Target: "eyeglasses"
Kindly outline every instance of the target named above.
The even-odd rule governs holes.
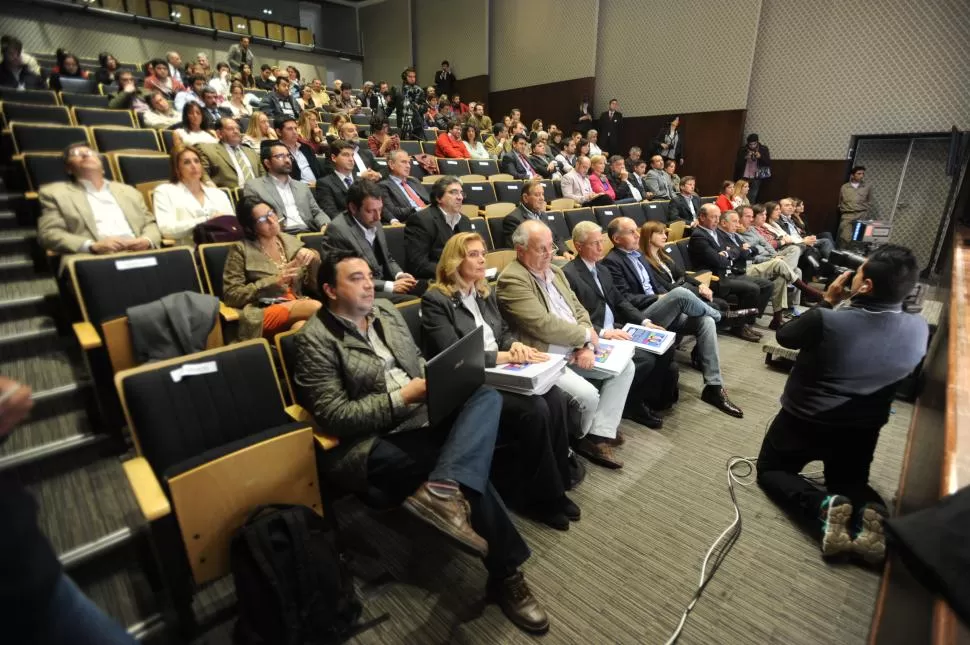
[[[279,154],[275,154],[271,155],[271,158],[276,159],[284,159],[289,157],[290,155],[287,153],[277,153]]]
[[[548,249],[533,248],[534,252],[541,256],[550,255],[554,255],[558,254],[560,249],[557,245],[554,244]]]
[[[458,196],[459,195],[464,196],[464,191],[460,189],[451,189],[445,192],[447,192],[447,194]]]
[[[87,158],[96,156],[98,154],[93,151],[89,149],[84,149],[80,148],[71,150],[70,155],[72,157],[76,157]]]
[[[274,211],[270,210],[266,215],[260,217],[255,220],[256,224],[264,224],[270,221],[270,219],[276,220],[278,217]]]

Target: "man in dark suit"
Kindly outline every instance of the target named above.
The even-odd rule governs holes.
[[[456,80],[454,73],[450,69],[449,61],[443,60],[441,63],[441,69],[435,73],[434,81],[434,85],[438,95],[446,94],[450,97],[452,96]]]
[[[600,338],[611,340],[630,340],[631,336],[620,328],[627,323],[649,326],[654,326],[642,312],[635,307],[616,288],[608,270],[599,263],[603,249],[602,230],[596,223],[586,221],[578,223],[571,234],[579,256],[563,267],[563,272],[571,288],[589,316]],[[653,429],[662,428],[662,418],[656,415],[650,408],[667,408],[673,401],[672,393],[676,388],[676,368],[671,372],[674,351],[672,347],[663,355],[637,351],[634,356],[635,375],[627,399],[624,416]]]
[[[324,172],[313,151],[307,144],[300,142],[296,119],[292,117],[280,117],[273,123],[279,137],[278,141],[286,146],[291,158],[291,177],[306,184],[311,188],[315,187],[319,179],[323,176]],[[269,143],[264,139],[263,145]]]
[[[620,149],[620,140],[623,115],[618,110],[618,101],[612,98],[609,103],[608,110],[602,113],[599,120],[599,132],[602,137],[602,144],[600,147],[604,150],[611,153],[617,153]]]
[[[381,223],[382,191],[377,184],[369,180],[360,180],[351,186],[347,194],[347,211],[335,218],[327,228],[323,238],[328,242],[352,248],[370,265],[373,275],[375,295],[399,302],[413,299],[423,294],[427,287],[426,281],[419,281],[404,271],[390,252]]]
[[[210,123],[214,126],[224,117],[232,118],[232,112],[228,107],[218,106],[219,96],[215,89],[207,85],[203,90],[201,97],[204,103],[203,112],[208,118]]]
[[[505,246],[511,246],[512,235],[518,226],[527,219],[545,221],[546,204],[544,186],[537,178],[525,182],[520,193],[520,201],[517,208],[503,218],[502,226]],[[556,255],[571,259],[574,255],[566,248],[566,241],[557,235],[556,231],[550,228],[553,236],[553,242],[558,249]]]
[[[332,220],[347,209],[347,193],[352,185],[358,178],[354,162],[354,145],[341,140],[336,140],[330,147],[330,155],[333,171],[318,181],[316,189],[316,197],[320,206]]]
[[[294,100],[290,92],[290,82],[284,75],[275,80],[273,91],[269,92],[263,99],[260,105],[260,110],[265,113],[269,118],[274,119],[282,117],[289,117],[294,119],[298,119],[302,111],[297,101]]]
[[[501,172],[512,175],[517,180],[524,180],[538,177],[538,175],[529,162],[527,153],[528,149],[528,138],[522,134],[515,134],[512,139],[512,151],[502,156],[500,163]]]
[[[383,191],[383,210],[382,215],[384,222],[390,224],[405,223],[409,217],[418,211],[425,208],[430,202],[430,197],[425,188],[421,183],[410,177],[411,163],[411,158],[407,151],[399,149],[389,152],[386,156],[389,174],[387,179],[381,181],[379,185]]]
[[[641,157],[632,163],[633,168],[630,172],[629,181],[640,193],[645,201],[653,198],[653,194],[646,187],[647,161]]]
[[[681,178],[680,186],[680,190],[669,203],[668,207],[667,216],[668,222],[672,222],[680,220],[684,221],[687,225],[692,227],[696,226],[697,220],[697,216],[700,212],[701,206],[700,199],[694,192],[696,183],[694,176],[685,176]]]
[[[458,178],[453,176],[444,176],[433,185],[431,193],[432,205],[414,214],[407,219],[405,232],[406,250],[406,266],[415,277],[431,279],[435,276],[436,266],[446,242],[454,233],[473,231],[471,221],[460,212],[463,199],[462,186]]]
[[[745,276],[743,271],[733,268],[742,250],[734,244],[729,245],[726,236],[719,232],[717,227],[721,217],[720,209],[715,204],[706,204],[700,207],[697,224],[694,228],[688,244],[688,253],[694,268],[701,270],[709,270],[720,279],[715,284],[715,295],[725,299],[730,295],[737,296],[740,308],[753,308],[763,313],[772,295],[773,287],[772,282],[763,278]],[[763,335],[751,327],[754,317],[739,318],[732,331],[738,337],[751,342],[759,342]]]
[[[362,178],[377,182],[381,181],[382,177],[381,173],[376,170],[378,167],[375,156],[365,147],[360,147],[357,125],[349,121],[340,126],[339,139],[351,145],[353,149],[354,173]],[[332,171],[332,164],[328,164],[328,167],[324,169],[324,173]]]

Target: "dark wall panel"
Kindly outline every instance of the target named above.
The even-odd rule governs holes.
[[[764,183],[759,196],[759,201],[776,200],[785,197],[798,197],[805,202],[805,211],[810,228],[816,232],[827,231],[836,232],[838,225],[837,205],[840,187],[845,182],[846,162],[842,160],[788,160],[772,159],[772,178]]]
[[[320,3],[321,10],[320,14],[321,22],[319,29],[315,30],[317,44],[328,49],[357,54],[361,53],[358,36],[359,28],[357,21],[357,10],[352,7],[324,2]]]
[[[463,102],[475,101],[477,102],[486,101],[486,113],[491,116],[492,112],[492,108],[487,102],[489,95],[489,75],[481,75],[465,78],[457,79],[456,88],[461,97]]]
[[[593,99],[595,83],[593,76],[565,81],[489,93],[488,112],[494,121],[499,120],[514,107],[518,107],[522,112],[522,117],[528,129],[534,119],[541,118],[547,128],[552,123],[567,131],[571,128],[580,103],[584,96]]]

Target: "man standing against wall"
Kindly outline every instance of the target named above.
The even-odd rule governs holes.
[[[600,147],[604,150],[614,154],[620,150],[620,137],[623,115],[618,110],[618,101],[612,98],[609,103],[608,110],[603,112],[600,118],[599,131],[602,135],[602,144]]]
[[[851,243],[853,226],[856,220],[865,219],[868,213],[870,205],[870,187],[864,184],[865,172],[865,167],[860,165],[852,168],[849,181],[842,185],[840,192],[838,209],[840,214],[840,222],[838,234],[840,246],[844,248]]]

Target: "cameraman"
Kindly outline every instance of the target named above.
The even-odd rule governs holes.
[[[762,181],[771,177],[771,159],[768,147],[760,143],[758,134],[753,133],[748,135],[745,145],[740,147],[735,161],[734,177],[746,179],[749,184],[748,200],[753,204],[757,202]]]
[[[898,382],[911,373],[921,361],[927,349],[928,325],[920,316],[902,311],[902,302],[916,285],[919,267],[910,249],[888,244],[873,252],[854,275],[847,271],[831,283],[819,305],[781,327],[776,336],[781,346],[800,350],[781,399],[782,406],[766,434],[758,459],[758,483],[768,496],[803,520],[809,530],[820,535],[823,558],[850,552],[873,564],[883,561],[885,553],[882,519],[888,514],[884,502],[868,484],[869,471],[881,427],[886,423]],[[821,489],[798,474],[807,463],[822,460],[827,491]],[[852,276],[850,290],[844,289]]]

